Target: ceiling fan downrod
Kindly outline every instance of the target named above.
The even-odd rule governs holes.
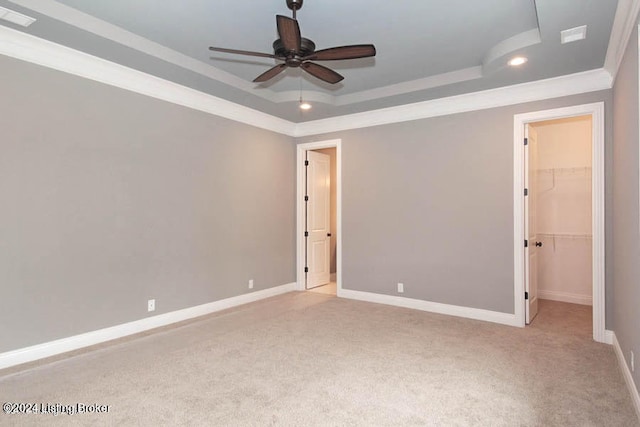
[[[287,6],[293,13],[293,18],[295,21],[296,17],[296,14],[297,10],[301,9],[303,5],[303,0],[286,0]]]

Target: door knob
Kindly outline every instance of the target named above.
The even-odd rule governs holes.
[[[541,242],[536,242],[535,245],[537,247],[542,247],[543,245],[543,243]]]
[[[331,233],[327,233],[327,237],[331,237]]]

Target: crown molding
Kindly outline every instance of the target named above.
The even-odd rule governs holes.
[[[36,64],[134,92],[246,124],[287,135],[292,135],[295,128],[294,123],[184,86],[57,44],[4,26],[0,26],[0,54]]]
[[[482,66],[476,66],[414,80],[349,94],[342,95],[336,98],[335,105],[340,106],[347,105],[409,93],[448,85],[478,79],[484,76]]]
[[[310,101],[318,102],[335,106],[341,106],[359,103],[433,88],[481,78],[483,77],[483,66],[476,66],[413,80],[367,90],[337,96],[332,94],[309,90],[304,90],[304,99]],[[297,102],[300,96],[300,91],[285,91],[276,93],[270,99],[274,103]]]
[[[640,10],[640,0],[619,0],[612,29],[606,57],[604,65],[604,69],[608,71],[612,77],[614,82],[623,57],[629,40],[636,24]]]
[[[293,137],[309,136],[338,131],[402,122],[547,99],[607,89],[612,87],[612,77],[605,69],[600,69],[538,81],[438,99],[297,124],[166,80],[69,48],[36,37],[4,26],[0,26],[0,54],[8,56],[169,102],[235,121]]]
[[[217,81],[259,97],[269,100],[276,94],[272,91],[267,89],[256,90],[256,84],[243,79],[232,74],[183,54],[157,43],[90,15],[56,1],[48,0],[8,0],[15,4],[31,10],[118,44],[138,51]]]
[[[605,69],[599,69],[553,78],[477,92],[382,109],[296,124],[295,137],[319,135],[327,133],[409,121],[466,112],[499,107],[590,92],[609,89],[612,87],[612,77]]]

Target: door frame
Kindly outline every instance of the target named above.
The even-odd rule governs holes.
[[[514,253],[514,302],[515,316],[520,327],[525,327],[525,277],[524,258],[526,254],[524,246],[525,235],[524,220],[524,173],[526,169],[524,163],[524,142],[525,125],[536,122],[580,116],[591,116],[592,120],[592,264],[593,271],[592,284],[593,339],[598,342],[611,343],[613,337],[606,331],[605,304],[605,165],[604,161],[605,143],[604,101],[590,104],[586,104],[514,115]]]
[[[328,148],[336,148],[336,233],[336,273],[337,295],[340,298],[342,291],[342,196],[341,172],[342,168],[341,151],[341,139],[329,140],[297,144],[296,167],[297,173],[296,184],[296,289],[299,291],[305,291],[306,287],[304,270],[305,266],[305,239],[304,235],[305,213],[304,205],[305,187],[305,155],[306,151]]]
[[[533,244],[535,240],[538,240],[537,233],[538,233],[537,226],[534,226],[534,236],[531,235],[532,216],[532,212],[535,217],[534,224],[537,219],[537,184],[532,184],[531,179],[531,168],[532,158],[535,157],[535,162],[537,167],[538,153],[538,143],[537,130],[529,123],[524,125],[524,137],[528,139],[528,144],[524,148],[524,157],[523,161],[524,169],[523,178],[524,182],[523,186],[528,189],[528,195],[524,200],[524,210],[523,214],[524,222],[524,234],[529,243],[525,248],[524,266],[525,270],[525,295],[529,293],[529,299],[525,298],[525,325],[530,324],[537,315],[538,311],[538,268],[539,270],[537,243]],[[531,267],[535,255],[535,273]],[[534,291],[532,293],[532,278],[535,278]],[[531,139],[533,134],[535,134],[535,138]],[[536,237],[533,241],[530,237]],[[534,312],[532,317],[532,307]],[[531,143],[535,140],[535,144]],[[531,149],[535,146],[535,150]]]

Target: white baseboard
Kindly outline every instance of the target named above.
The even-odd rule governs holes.
[[[612,333],[612,339],[615,353],[617,357],[619,364],[621,370],[627,386],[631,395],[632,400],[639,420],[640,422],[640,395],[634,381],[628,365],[618,341],[615,333]]]
[[[3,353],[0,353],[0,369],[6,368],[71,351],[160,327],[220,311],[296,290],[296,283],[291,283],[285,285],[245,294],[205,304],[154,316],[131,322],[53,341],[24,348]]]
[[[585,295],[575,294],[563,292],[542,290],[538,289],[538,297],[541,299],[557,301],[576,304],[592,306],[592,295]]]
[[[445,304],[396,296],[385,295],[381,294],[343,289],[339,289],[337,295],[339,297],[370,302],[383,304],[407,308],[436,313],[479,320],[519,327],[523,326],[518,321],[515,314],[511,314],[473,308]]]
[[[613,331],[609,330],[605,330],[604,333],[604,341],[601,342],[603,343],[613,345],[614,335]]]

